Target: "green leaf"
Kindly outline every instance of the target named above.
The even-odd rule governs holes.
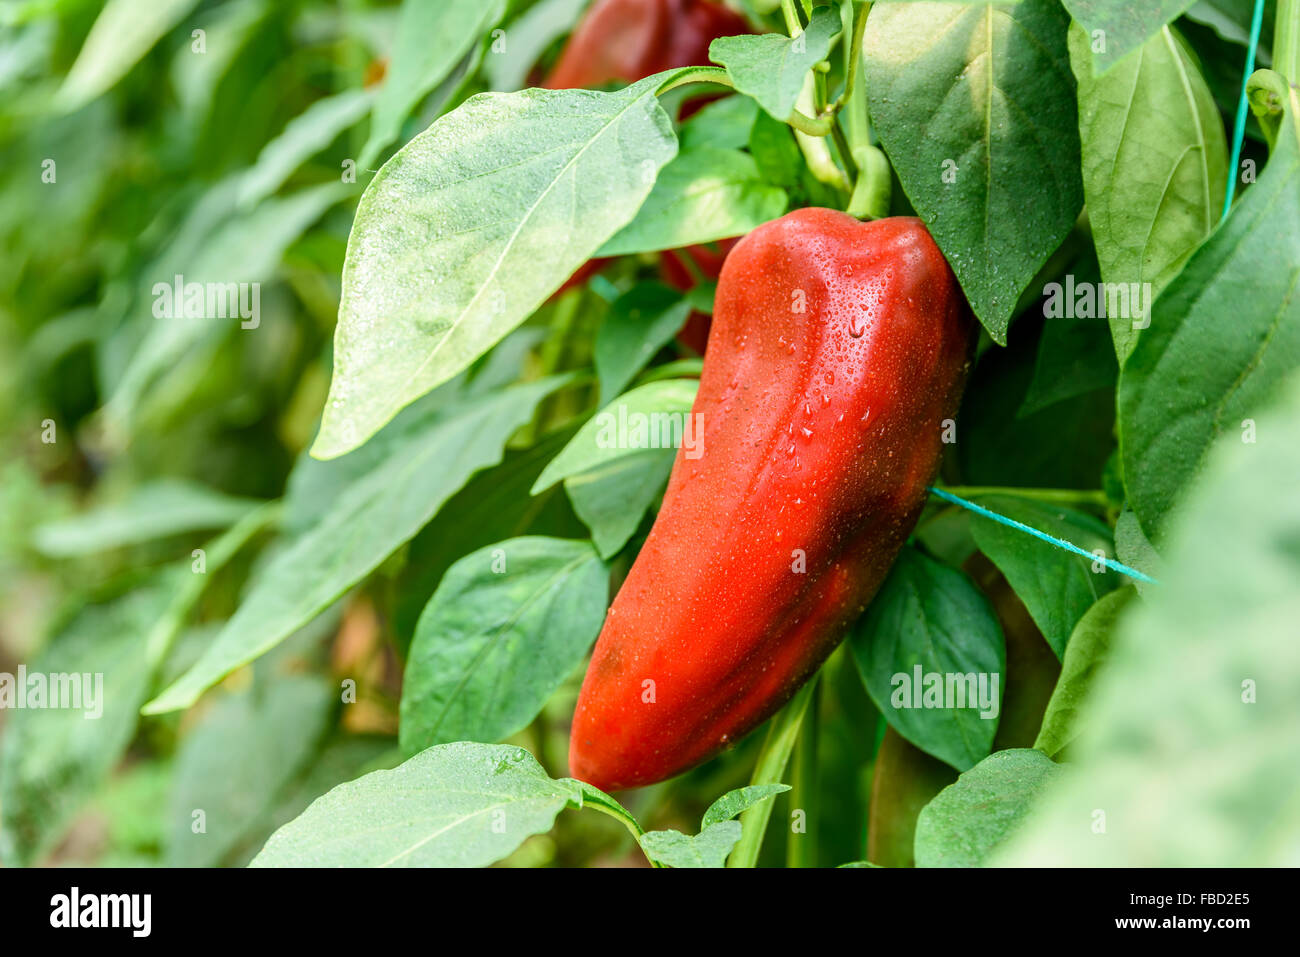
[[[890,725],[917,747],[962,771],[988,755],[997,727],[1005,668],[1006,649],[1001,627],[987,600],[964,573],[937,563],[911,547],[905,548],[866,613],[849,633],[850,651],[869,694]],[[939,699],[928,700],[925,694],[935,674],[941,684]],[[951,700],[941,693],[951,685]],[[981,691],[988,700],[980,704]],[[922,676],[918,685],[917,668]]]
[[[111,88],[172,28],[183,20],[197,4],[197,0],[107,0],[57,94],[57,103],[66,112],[73,112]]]
[[[595,546],[601,557],[609,559],[624,546],[638,527],[645,512],[661,495],[667,482],[676,457],[675,450],[657,450],[622,457],[564,480],[565,489],[576,513],[590,531]]]
[[[188,561],[167,567],[143,585],[111,601],[82,609],[45,645],[27,670],[29,675],[89,676],[96,700],[93,708],[16,708],[8,700],[0,760],[0,859],[10,863],[34,863],[52,844],[69,818],[104,780],[130,744],[139,721],[138,711],[158,670],[211,576],[274,516],[274,509],[266,508],[250,514],[206,546],[206,573],[197,575]],[[0,689],[0,701],[17,688]]]
[[[174,244],[187,254],[179,261],[169,252],[146,271],[156,282],[148,292],[158,303],[159,285],[174,285],[174,275],[182,274],[185,285],[214,283],[224,289],[230,283],[260,283],[272,279],[287,247],[296,240],[330,208],[349,194],[349,188],[335,182],[305,188],[286,196],[273,196],[247,211],[234,212],[213,225],[196,216],[193,231]],[[191,358],[200,347],[235,332],[256,334],[262,317],[243,318],[237,313],[227,318],[157,318],[144,311],[148,324],[143,339],[120,377],[104,411],[112,423],[124,427],[129,425],[149,388],[184,359]],[[202,205],[233,203],[237,179],[224,188],[215,186]],[[142,312],[153,304],[147,299],[140,306]],[[251,304],[251,287],[246,301]]]
[[[605,407],[584,425],[566,447],[546,468],[531,490],[535,494],[563,479],[580,474],[616,459],[651,449],[675,448],[687,437],[685,429],[698,387],[698,381],[689,379],[672,379],[651,382],[627,392]],[[700,447],[705,437],[697,431],[691,438]]]
[[[374,98],[371,92],[364,90],[349,90],[316,101],[287,124],[283,132],[264,146],[254,164],[239,177],[239,207],[247,209],[276,192],[301,164],[330,145],[342,133],[359,121],[369,109]]]
[[[1189,19],[1212,28],[1221,38],[1244,47],[1248,46],[1255,0],[1197,0],[1185,13]],[[1257,54],[1260,66],[1268,66],[1272,62],[1269,53],[1273,46],[1273,27],[1276,17],[1276,0],[1266,0]]]
[[[548,831],[563,808],[583,806],[583,792],[576,780],[551,780],[531,754],[518,747],[462,742],[431,747],[390,771],[377,771],[333,789],[313,803],[305,813],[275,833],[250,867],[388,867],[399,866],[462,867],[485,866],[506,857],[531,835]]]
[[[1079,719],[1080,708],[1090,692],[1096,676],[1104,664],[1119,616],[1135,593],[1133,587],[1122,587],[1104,596],[1085,613],[1074,629],[1063,656],[1061,673],[1046,709],[1039,732],[1033,746],[1054,759],[1082,730]]]
[[[958,439],[955,449],[962,484],[986,486],[1016,486],[1054,488],[1096,488],[1097,478],[1115,448],[1114,425],[1115,392],[1113,388],[1060,399],[1049,406],[1030,413],[1025,404],[1034,398],[1028,391],[1045,334],[1035,339],[1034,329],[1054,320],[1024,315],[1006,349],[986,349],[980,357],[966,387],[958,418]],[[1106,350],[1114,356],[1105,331],[1097,321],[1096,330]]]
[[[452,73],[456,66],[480,40],[489,27],[499,20],[504,10],[504,0],[441,0],[437,4],[423,0],[404,0],[396,28],[396,39],[387,74],[374,107],[371,133],[359,159],[359,166],[368,167],[386,146],[398,137],[402,124],[425,96]]]
[[[1300,93],[1292,89],[1286,118],[1278,143],[1257,183],[1247,190],[1223,225],[1201,246],[1156,302],[1151,327],[1143,332],[1121,373],[1119,393],[1119,432],[1127,498],[1147,537],[1159,547],[1164,526],[1183,489],[1191,483],[1212,443],[1223,434],[1239,442],[1249,437],[1251,416],[1275,393],[1281,379],[1300,364],[1300,123]]]
[[[702,829],[706,829],[714,824],[732,819],[749,808],[780,793],[791,790],[789,785],[778,783],[744,786],[728,792],[713,802],[706,811],[702,820]]]
[[[69,708],[15,707],[12,696],[16,691],[7,676],[0,680],[0,701],[6,698],[3,746],[0,754],[0,858],[10,865],[33,865],[58,837],[70,817],[108,775],[127,748],[138,724],[138,706],[148,693],[152,667],[148,630],[163,610],[185,571],[173,569],[165,576],[110,603],[86,607],[58,632],[26,668],[27,676],[65,674],[94,695],[93,707]]]
[[[679,134],[681,149],[687,151],[702,147],[711,147],[721,149],[742,149],[746,147],[758,112],[758,106],[751,97],[740,95],[730,95],[705,105],[682,125]]]
[[[182,739],[174,764],[172,797],[168,815],[167,867],[212,867],[221,864],[272,809],[278,793],[306,766],[323,737],[337,699],[334,687],[322,677],[289,674],[276,676],[263,687],[220,699]],[[201,819],[204,829],[195,831],[197,821]]]
[[[1141,46],[1190,7],[1195,0],[1146,0],[1136,3],[1126,0],[1061,0],[1071,17],[1086,31],[1089,40],[1098,40],[1104,43],[1104,49],[1096,53],[1101,71],[1108,70]]]
[[[671,123],[654,96],[664,77],[657,75],[614,93],[539,90],[475,96],[409,142],[376,174],[359,203],[345,262],[330,395],[312,455],[326,460],[360,446],[406,405],[461,371],[519,324],[637,213],[660,169],[677,151]]]
[[[680,293],[660,283],[640,283],[614,301],[597,333],[594,348],[594,362],[600,385],[600,404],[605,405],[619,394],[686,322],[691,308]]]
[[[1143,306],[1127,315],[1108,315],[1117,354],[1122,361],[1130,353],[1141,328],[1151,318],[1141,313],[1173,278],[1216,224],[1222,210],[1228,161],[1223,123],[1211,93],[1183,40],[1172,28],[1164,27],[1114,70],[1099,75],[1086,33],[1075,24],[1069,36],[1071,60],[1078,83],[1079,120],[1085,197],[1103,280],[1138,290]],[[1141,296],[1142,283],[1150,283],[1149,295]]]
[[[727,857],[741,837],[742,829],[740,822],[728,820],[705,827],[700,834],[693,836],[687,835],[675,830],[663,830],[646,832],[639,837],[639,843],[648,858],[660,865],[675,868],[725,868]]]
[[[1120,575],[1093,561],[981,516],[973,516],[971,527],[978,548],[998,567],[1026,608],[1059,659],[1063,657],[1070,635],[1081,617],[1103,595],[1122,584]],[[997,513],[1107,558],[1115,555],[1108,526],[1089,515],[1056,505],[1005,496],[980,497],[979,504]]]
[[[80,556],[189,532],[220,528],[233,524],[261,504],[255,500],[229,496],[194,482],[169,479],[141,484],[122,502],[101,505],[73,517],[40,526],[33,535],[33,545],[43,554],[54,557]]]
[[[909,199],[945,254],[981,322],[995,341],[1005,345],[1008,325],[1019,296],[1073,227],[1083,199],[1078,169],[1079,147],[1074,90],[1066,46],[1067,19],[1055,0],[1026,0],[1014,6],[924,3],[882,4],[871,9],[864,41],[864,64],[872,120]]]
[[[670,249],[744,235],[756,227],[785,213],[789,202],[784,191],[765,182],[753,158],[739,150],[703,146],[681,153],[662,170],[648,198],[632,222],[602,246],[597,255],[605,257]]]
[[[1144,573],[1158,581],[1164,577],[1163,560],[1144,534],[1135,514],[1127,507],[1118,517],[1115,530],[1115,546],[1117,558],[1123,563]],[[1133,579],[1133,583],[1141,595],[1145,596],[1146,590],[1154,586],[1139,579]]]
[[[1118,378],[1118,367],[1110,338],[1101,324],[1094,318],[1061,317],[1048,317],[1039,340],[1032,378],[1016,417],[1023,418],[1067,400],[1102,390],[1112,391]]]
[[[1260,412],[1258,444],[1250,445],[1225,435],[1211,452],[1203,475],[1168,531],[1166,576],[1124,618],[1080,720],[1087,731],[1071,748],[1071,769],[999,862],[1014,866],[1264,867],[1293,865],[1300,856],[1300,747],[1300,658],[1295,651],[1295,624],[1300,615],[1300,498],[1294,493],[1300,469],[1300,380],[1293,373],[1275,405]]]
[[[499,461],[506,438],[532,417],[536,404],[568,378],[553,377],[506,390],[439,415],[366,473],[346,487],[331,510],[268,563],[235,614],[197,664],[143,708],[146,713],[160,713],[187,707],[206,689],[233,670],[271,649],[328,607],[419,531],[475,471]]]
[[[476,550],[451,566],[419,619],[406,666],[401,703],[400,739],[403,750],[410,755],[432,745],[459,740],[497,741],[516,733],[531,722],[553,691],[577,668],[601,629],[608,601],[609,572],[588,542],[524,536]]]
[[[993,754],[960,776],[956,782],[943,790],[921,811],[917,821],[915,844],[916,867],[983,867],[1021,824],[1036,801],[1061,772],[1061,768],[1039,751],[1032,749],[1009,749]]]
[[[832,7],[823,6],[815,9],[806,29],[798,37],[792,38],[773,33],[717,38],[710,43],[709,58],[724,66],[739,91],[753,98],[769,115],[784,122],[792,113],[808,72],[817,62],[827,58],[833,39],[842,31],[839,15]]]
[[[580,538],[585,535],[583,523],[575,516],[561,488],[532,497],[529,490],[541,471],[576,432],[575,425],[542,437],[536,444],[525,449],[508,449],[500,464],[478,473],[443,506],[407,547],[406,563],[397,584],[397,607],[394,613],[394,623],[399,639],[409,644],[424,608],[446,571],[465,554],[499,541],[525,535],[544,535],[561,538]]]
[[[675,830],[652,831],[640,835],[639,842],[643,850],[652,861],[663,866],[678,868],[721,868],[742,835],[742,825],[732,819],[744,811],[790,789],[789,785],[776,783],[749,786],[733,790],[719,798],[705,811],[699,835],[690,836]]]
[[[765,113],[760,113],[755,119],[749,138],[748,148],[765,180],[781,187],[792,190],[799,187],[801,176],[806,170],[797,142],[789,125],[772,118]]]

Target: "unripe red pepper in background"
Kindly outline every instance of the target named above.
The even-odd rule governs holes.
[[[556,65],[541,85],[551,89],[597,88],[618,82],[631,83],[667,69],[710,64],[708,49],[713,39],[752,32],[743,17],[721,4],[704,0],[600,0],[589,9],[570,37]],[[560,288],[561,292],[580,284],[596,273],[609,260],[595,259],[585,264]],[[697,312],[687,326],[695,332],[682,341],[701,352],[707,324],[702,335]],[[693,100],[682,109],[683,118],[716,96]],[[705,247],[690,247],[693,258],[702,263],[709,261]],[[704,272],[712,279],[717,279],[717,269]]]
[[[973,344],[974,318],[946,261],[919,219],[893,218],[864,223],[842,212],[809,207],[758,227],[735,246],[723,266],[694,413],[702,424],[702,456],[691,458],[680,448],[655,525],[607,614],[573,715],[570,773],[608,791],[655,783],[702,763],[770,716],[816,671],[878,589],[919,516],[941,457],[943,420],[956,414]]]
[[[707,0],[597,0],[576,28],[543,86],[553,89],[592,88],[619,81],[630,83],[668,69],[709,64],[708,48],[713,39],[751,32],[744,18],[721,4]]]

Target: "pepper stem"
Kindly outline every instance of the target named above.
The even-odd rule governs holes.
[[[799,733],[801,724],[819,677],[815,675],[773,718],[751,781],[753,785],[780,783]],[[743,812],[739,819],[742,826],[742,837],[728,858],[728,867],[755,867],[770,816],[773,802],[763,801]]]

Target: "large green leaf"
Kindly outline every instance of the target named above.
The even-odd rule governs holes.
[[[1300,93],[1292,89],[1286,117],[1276,148],[1257,183],[1249,188],[1226,220],[1188,262],[1155,304],[1151,327],[1143,331],[1121,374],[1119,394],[1120,441],[1127,498],[1148,537],[1159,547],[1164,526],[1183,489],[1189,485],[1214,441],[1223,434],[1240,442],[1250,436],[1249,418],[1273,395],[1281,379],[1300,364],[1300,123]]]
[[[512,539],[479,549],[458,561],[447,572],[419,620],[406,665],[401,704],[401,745],[411,755],[432,745],[461,740],[498,741],[526,727],[558,685],[576,669],[599,633],[608,601],[609,573],[590,543],[535,536]]]
[[[1227,176],[1227,147],[1222,119],[1190,51],[1172,28],[1164,27],[1115,69],[1100,75],[1086,33],[1075,24],[1069,34],[1071,60],[1077,80],[1084,191],[1103,280],[1139,289],[1148,282],[1152,296],[1158,295],[1219,221]],[[1149,318],[1134,311],[1131,316],[1107,316],[1120,360],[1130,353],[1140,329]]]
[[[173,788],[168,819],[167,866],[210,867],[219,865],[273,808],[276,797],[312,757],[323,736],[337,698],[334,686],[321,677],[288,674],[276,676],[264,686],[219,700],[183,738],[175,760]]]
[[[313,803],[301,816],[275,833],[250,866],[267,867],[373,867],[414,866],[457,867],[484,866],[505,857],[531,835],[549,830],[557,814],[566,807],[582,807],[584,789],[573,779],[551,780],[530,753],[516,747],[462,742],[431,747],[391,771],[377,771],[333,789]]]
[[[1041,752],[1033,749],[1011,749],[994,753],[960,776],[956,782],[943,790],[922,810],[917,820],[915,840],[915,862],[918,867],[981,867],[1024,821],[1033,803],[1062,770]]]
[[[841,30],[839,13],[828,5],[815,9],[806,28],[798,37],[792,38],[773,33],[719,38],[712,41],[709,50],[710,59],[726,68],[737,89],[751,97],[775,119],[784,121],[791,116],[809,70],[828,55],[832,41]]]
[[[441,0],[433,4],[425,0],[404,0],[397,24],[395,43],[385,80],[374,107],[371,133],[359,159],[359,165],[365,167],[372,163],[384,148],[398,136],[401,126],[423,97],[449,76],[463,57],[479,42],[490,26],[499,20],[504,9],[504,0]]]
[[[1081,617],[1101,596],[1122,584],[1121,576],[1095,561],[1072,553],[982,516],[973,516],[971,527],[977,546],[998,567],[1023,603],[1059,659],[1063,656],[1071,633]],[[1107,558],[1114,558],[1114,548],[1108,527],[1095,518],[1067,508],[1006,496],[981,497],[979,504],[1009,518]]]
[[[682,152],[663,169],[650,194],[632,222],[601,247],[599,256],[613,256],[669,249],[744,235],[763,223],[781,216],[789,204],[784,191],[765,182],[754,159],[740,150],[703,146]]]
[[[436,416],[343,490],[330,510],[269,562],[231,620],[195,666],[144,707],[145,713],[159,713],[190,706],[205,689],[234,669],[270,650],[329,606],[417,533],[476,470],[500,461],[506,439],[532,416],[536,404],[568,377],[552,377],[477,399]]]
[[[1083,730],[1078,719],[1079,712],[1107,656],[1111,640],[1121,613],[1135,593],[1132,587],[1123,587],[1105,595],[1084,614],[1073,631],[1063,657],[1061,673],[1043,716],[1041,727],[1033,746],[1053,758]]]
[[[1294,494],[1300,469],[1300,379],[1293,377],[1277,405],[1259,415],[1259,443],[1250,446],[1226,435],[1211,452],[1205,471],[1168,533],[1166,575],[1122,620],[1107,662],[1079,717],[1086,731],[1072,746],[1072,767],[999,861],[1012,865],[1184,867],[1295,866],[1300,857],[1300,736],[1300,656],[1295,653],[1295,624],[1300,615],[1300,498]]]
[[[361,199],[348,245],[330,395],[312,455],[332,459],[362,444],[406,405],[458,373],[518,325],[609,238],[630,221],[652,189],[659,169],[676,154],[672,124],[654,96],[664,76],[655,76],[614,93],[539,90],[475,96],[413,139],[380,170]]]
[[[981,322],[997,343],[1005,344],[1008,325],[1019,296],[1073,227],[1082,202],[1074,87],[1066,45],[1067,18],[1056,0],[1026,0],[1013,6],[940,3],[880,4],[869,13],[864,42],[864,65],[872,120],[909,199],[945,254]]]
[[[1061,0],[1071,16],[1088,34],[1090,41],[1095,37],[1104,43],[1104,50],[1097,53],[1100,69],[1108,70],[1142,45],[1191,6],[1195,0],[1144,0],[1137,2],[1130,0]]]
[[[988,755],[997,728],[1004,682],[1006,650],[1002,629],[987,600],[963,572],[944,566],[910,547],[903,550],[884,584],[850,634],[850,650],[869,694],[890,725],[918,747],[963,771]],[[928,691],[937,674],[939,697],[931,700]],[[981,705],[979,695],[981,689],[990,699]],[[961,678],[974,676],[974,686]],[[944,691],[952,685],[951,699]]]

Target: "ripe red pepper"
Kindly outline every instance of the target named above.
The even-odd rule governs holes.
[[[633,82],[663,70],[709,64],[708,47],[713,39],[752,32],[743,17],[720,4],[709,0],[599,0],[581,20],[544,85],[552,89],[597,87],[618,81]]]
[[[703,372],[693,410],[703,428],[702,455],[692,459],[680,448],[655,525],[606,616],[574,714],[569,765],[574,775],[608,791],[655,783],[702,763],[769,717],[813,674],[873,597],[918,518],[941,456],[943,421],[955,415],[973,347],[974,319],[949,266],[919,219],[893,218],[863,223],[840,211],[800,208],[755,230],[737,244],[723,265]]]

